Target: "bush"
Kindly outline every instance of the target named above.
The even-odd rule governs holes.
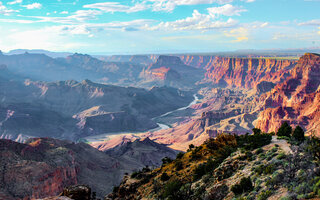
[[[297,126],[294,130],[292,135],[294,139],[300,142],[303,142],[305,140],[304,133],[303,129],[299,126]]]
[[[231,187],[231,191],[236,195],[239,195],[243,193],[249,192],[253,190],[253,187],[251,179],[249,177],[247,178],[245,177],[241,179],[240,183],[235,185]]]
[[[265,191],[263,191],[259,194],[257,199],[260,200],[267,200],[269,196],[270,197],[272,194],[273,193],[269,190]]]
[[[175,169],[178,171],[183,169],[183,165],[182,161],[178,160],[175,162]]]
[[[281,152],[276,158],[279,160],[281,160],[285,158],[286,158],[286,154],[283,152]]]
[[[189,147],[188,151],[190,151],[194,148],[196,147],[192,144],[190,144]]]
[[[171,163],[173,160],[172,159],[168,157],[164,157],[162,160],[163,165]]]
[[[166,172],[164,172],[161,176],[161,178],[160,176],[161,181],[168,181],[170,178]]]
[[[263,149],[262,148],[258,148],[255,153],[257,154],[255,155],[261,154],[259,153],[263,153]]]
[[[143,173],[139,170],[140,171],[136,171],[131,174],[131,178],[133,178],[140,179],[141,177],[141,173]]]
[[[270,144],[271,140],[272,140],[272,136],[264,133],[265,134],[247,135],[236,136],[237,142],[239,147],[242,147],[246,149],[247,150],[253,150],[257,148],[262,147],[266,145]]]
[[[178,199],[179,193],[180,187],[181,189],[182,183],[178,180],[174,180],[169,182],[165,185],[164,190],[162,196],[163,198],[167,198],[169,197],[171,199]]]
[[[211,172],[218,167],[221,161],[217,160],[214,160],[210,158],[207,161],[207,162],[201,164],[196,167],[194,171],[193,178],[195,180],[197,180],[201,178],[202,176]]]
[[[261,130],[257,128],[253,128],[252,130],[254,134],[254,135],[259,134],[261,134]]]
[[[184,153],[183,152],[179,152],[176,157],[176,159],[181,159],[184,155]]]
[[[283,136],[290,137],[292,132],[292,127],[286,122],[284,122],[278,130],[277,135],[278,136]]]
[[[272,174],[276,169],[275,165],[274,164],[271,164],[267,165],[261,165],[257,166],[254,170],[258,175],[265,174]]]

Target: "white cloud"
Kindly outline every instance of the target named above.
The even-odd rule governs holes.
[[[10,5],[22,3],[22,0],[16,0],[12,1],[7,3],[9,5]]]
[[[232,19],[231,18],[226,21],[214,21],[212,17],[209,15],[199,13],[197,10],[194,10],[192,16],[193,17],[188,17],[184,19],[174,21],[170,22],[162,22],[159,24],[155,26],[150,27],[146,27],[147,30],[174,30],[172,31],[181,30],[204,30],[215,29],[232,27],[236,25],[237,23],[238,22]]]
[[[214,3],[223,4],[230,3],[234,0],[149,0],[147,1],[155,3],[152,6],[153,10],[156,11],[165,11],[170,12],[174,10],[176,6],[187,5],[193,5],[206,4],[210,4]]]
[[[118,2],[105,2],[103,3],[97,3],[85,5],[83,7],[85,8],[98,9],[105,12],[112,12],[110,13],[119,12],[124,12],[129,13],[142,11],[147,9],[149,7],[144,3],[138,3],[133,6],[131,6],[123,5]]]
[[[1,1],[0,2],[0,15],[9,15],[13,13],[18,12],[17,10],[8,9],[7,7],[3,5]]]
[[[241,11],[242,12],[246,12],[247,10],[240,7],[234,6],[230,4],[226,4],[226,5],[219,7],[215,7],[207,8],[208,11],[211,16],[214,17],[221,15],[229,16],[233,16],[235,15],[240,16]]]
[[[318,28],[319,30],[318,34],[320,35],[320,27]]]
[[[316,26],[320,25],[320,19],[315,19],[313,20],[312,20],[304,22],[297,24],[300,26],[307,26],[305,25],[312,26]]]
[[[85,8],[98,9],[105,12],[112,12],[110,13],[119,12],[123,12],[130,13],[137,12],[149,9],[151,9],[154,11],[164,11],[169,12],[173,11],[176,7],[176,6],[187,5],[211,4],[213,3],[224,4],[233,2],[233,0],[144,0],[144,1],[137,3],[136,3],[132,6],[125,5],[121,4],[118,2],[107,2],[97,3],[85,5],[83,7]]]
[[[33,3],[31,4],[25,5],[22,7],[26,7],[28,9],[41,9],[42,8],[42,4],[38,3]]]
[[[238,27],[240,28],[233,29],[229,31],[225,31],[224,34],[224,35],[228,37],[232,37],[236,39],[231,42],[243,42],[248,41],[248,29],[247,29],[243,27]]]
[[[97,10],[79,10],[77,11],[71,15],[63,17],[58,17],[40,16],[32,16],[32,18],[35,18],[39,20],[33,22],[49,22],[65,24],[69,24],[82,23],[88,20],[91,20],[96,19],[96,16],[102,14],[102,12]]]
[[[64,11],[60,12],[60,14],[69,14],[69,12],[67,11]]]
[[[262,28],[268,26],[270,24],[267,22],[263,23],[259,26]]]
[[[255,0],[240,0],[248,3],[256,2],[255,1]]]
[[[35,22],[31,20],[26,20],[12,19],[0,19],[0,22],[7,23],[15,23],[26,24],[30,24]]]
[[[20,48],[35,49],[39,49],[62,50],[66,50],[80,48],[86,45],[86,44],[78,42],[74,42],[70,41],[70,37],[59,33],[60,27],[56,26],[48,27],[44,28],[25,31],[19,30],[13,33],[5,34],[6,39],[4,44],[1,45],[6,48],[15,49]]]

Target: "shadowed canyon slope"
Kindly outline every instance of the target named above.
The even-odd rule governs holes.
[[[114,186],[119,184],[124,173],[129,173],[147,166],[159,166],[163,157],[175,158],[177,152],[170,149],[162,145],[157,144],[147,139],[143,141],[137,141],[123,145],[107,152],[102,152],[86,144],[82,143],[76,144],[71,142],[45,138],[36,138],[28,140],[25,144],[18,143],[8,140],[0,140],[0,158],[1,162],[0,173],[2,179],[0,186],[1,195],[5,195],[7,199],[34,199],[58,195],[66,186],[78,184],[84,184],[88,185],[96,192],[99,198],[110,192]]]
[[[165,87],[161,88],[155,87],[149,90],[126,87],[122,87],[109,85],[97,84],[87,80],[81,82],[71,81],[64,81],[51,83],[27,81],[23,82],[15,81],[4,81],[1,85],[0,98],[2,101],[0,108],[0,115],[1,137],[15,139],[21,136],[47,136],[59,138],[66,138],[74,140],[81,137],[111,132],[134,131],[142,131],[157,127],[156,123],[149,119],[155,117],[171,110],[187,105],[192,99],[192,95],[173,88],[169,88]]]

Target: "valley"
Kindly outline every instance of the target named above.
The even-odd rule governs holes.
[[[309,135],[318,135],[320,129],[319,100],[320,54],[307,53],[298,59],[250,58],[233,58],[217,56],[187,55],[178,55],[112,56],[99,59],[87,55],[73,54],[63,58],[51,58],[45,54],[25,54],[0,55],[0,100],[0,135],[1,139],[0,152],[10,157],[1,160],[7,166],[11,166],[14,177],[27,173],[29,178],[22,179],[29,184],[21,188],[14,187],[6,167],[2,167],[0,171],[5,178],[5,184],[1,186],[2,195],[10,197],[33,199],[57,195],[65,187],[70,185],[85,184],[89,185],[99,198],[111,192],[113,187],[119,184],[125,174],[147,170],[146,166],[155,169],[163,164],[163,157],[174,159],[180,151],[185,152],[192,146],[201,146],[209,140],[218,137],[222,134],[234,134],[238,136],[251,134],[254,127],[259,128],[264,133],[276,132],[285,121],[293,127],[300,126]],[[56,186],[48,189],[50,183]],[[42,76],[45,70],[49,73]]]

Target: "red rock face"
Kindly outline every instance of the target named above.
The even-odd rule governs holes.
[[[275,83],[279,82],[285,78],[287,74],[287,71],[291,69],[296,63],[296,61],[285,60],[265,59],[238,58],[231,58],[215,57],[212,61],[210,65],[207,69],[205,76],[207,81],[212,82],[221,86],[231,86],[248,88],[252,88],[256,86],[259,82],[264,81],[270,81]]]
[[[305,128],[309,133],[314,132],[319,135],[320,127],[320,87],[319,89],[320,81],[320,56],[316,54],[306,54],[298,60],[298,64],[293,69],[289,71],[289,74],[285,81],[276,85],[274,89],[260,97],[260,101],[262,101],[265,109],[260,113],[256,126],[260,128],[264,131],[275,131],[279,128],[283,121],[287,121],[293,125],[299,125]]]
[[[21,200],[37,199],[45,197],[54,196],[60,194],[64,187],[79,184],[87,184],[96,192],[98,197],[101,197],[112,190],[113,186],[118,184],[125,171],[129,172],[133,170],[128,163],[124,164],[121,160],[117,160],[104,153],[99,151],[88,145],[83,143],[76,144],[71,142],[47,138],[35,138],[27,141],[26,145],[8,140],[0,140],[0,199],[5,196],[8,200],[12,199]]]
[[[3,178],[2,180],[4,185],[1,185],[2,190],[6,191],[7,195],[14,195],[14,199],[36,199],[47,196],[53,196],[58,194],[65,186],[70,185],[77,184],[77,172],[73,154],[70,152],[65,152],[61,159],[60,163],[53,159],[49,162],[44,161],[50,158],[45,158],[43,152],[55,147],[56,144],[52,143],[48,146],[48,143],[43,143],[42,139],[38,139],[29,145],[20,144],[7,140],[1,141],[1,149],[0,153],[2,169],[0,172]]]

